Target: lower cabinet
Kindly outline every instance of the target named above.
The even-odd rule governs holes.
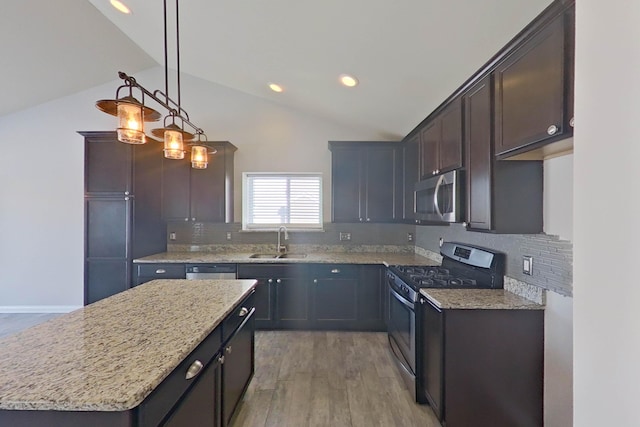
[[[421,299],[421,310],[422,342],[418,366],[420,386],[438,418],[446,427],[455,427],[475,425],[482,419],[482,425],[531,427],[543,425],[543,398],[544,314],[543,310],[442,310],[434,306],[427,299]]]
[[[331,330],[385,330],[384,313],[384,300],[385,296],[383,278],[384,267],[379,265],[329,264],[238,264],[238,279],[258,279],[255,296],[256,316],[255,324],[257,329],[308,329]]]

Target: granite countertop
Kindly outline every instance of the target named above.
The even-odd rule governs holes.
[[[250,258],[251,252],[184,252],[164,252],[136,259],[134,263],[261,263],[329,263],[352,264],[371,264],[398,265],[438,265],[440,263],[414,253],[374,252],[309,252],[305,258]],[[292,255],[298,253],[291,250]]]
[[[0,409],[27,410],[94,411],[124,411],[138,406],[222,321],[255,286],[255,280],[155,280],[74,311],[0,340]]]
[[[543,310],[545,306],[529,300],[503,289],[422,289],[420,293],[424,296],[436,306],[442,309],[487,309],[510,310]]]

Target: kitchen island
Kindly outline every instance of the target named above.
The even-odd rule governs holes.
[[[199,388],[222,355],[219,351],[245,329],[249,332],[238,347],[249,351],[234,356],[250,363],[250,371],[244,377],[247,383],[253,373],[253,315],[252,298],[256,280],[155,280],[0,340],[0,425],[23,426],[72,426],[76,425],[109,426],[160,425],[169,420],[192,389]],[[218,411],[220,402],[213,402],[216,390],[211,390],[212,420]],[[229,407],[223,415],[229,420],[235,407]],[[212,388],[220,384],[219,372],[211,383]],[[187,370],[194,376],[188,379]]]

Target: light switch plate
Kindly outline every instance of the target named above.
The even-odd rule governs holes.
[[[527,255],[523,256],[523,274],[528,275],[532,275],[532,271],[533,257],[531,256],[525,256]]]

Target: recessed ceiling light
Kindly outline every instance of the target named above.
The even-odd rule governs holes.
[[[269,86],[269,88],[273,91],[277,93],[280,93],[284,91],[283,87],[278,84],[274,83],[270,83]]]
[[[111,5],[116,9],[122,13],[126,14],[130,14],[131,10],[125,4],[118,0],[110,0]]]
[[[341,83],[345,86],[350,87],[354,87],[358,85],[358,80],[354,77],[350,75],[346,74],[342,74],[339,78]]]

